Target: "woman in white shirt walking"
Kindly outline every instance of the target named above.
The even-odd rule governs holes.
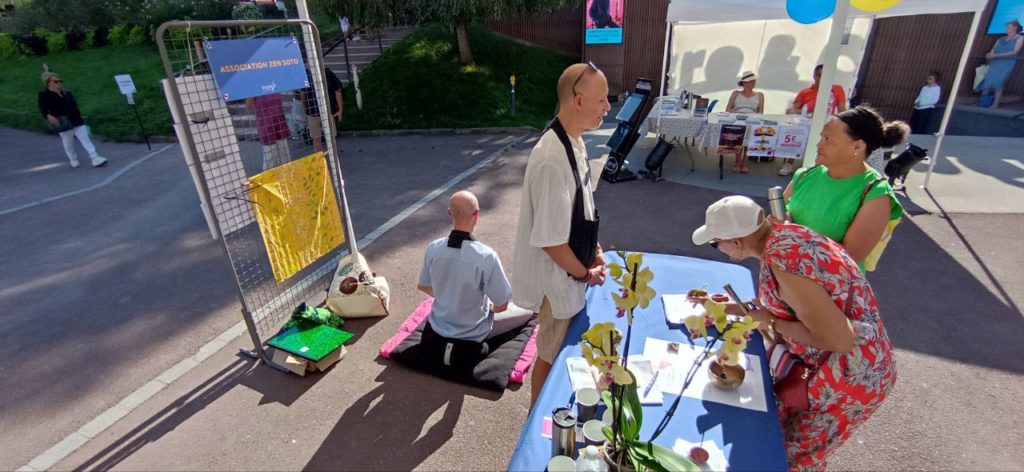
[[[938,71],[933,71],[927,76],[926,83],[922,88],[914,103],[914,109],[910,121],[911,130],[913,134],[927,134],[929,129],[929,123],[934,106],[939,102],[941,88],[939,84],[940,74]]]

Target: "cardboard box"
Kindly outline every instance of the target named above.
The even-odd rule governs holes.
[[[300,376],[304,376],[310,362],[305,359],[292,355],[285,351],[271,347],[267,349],[273,350],[272,357],[273,362],[288,369],[290,371]]]
[[[339,347],[327,355],[318,362],[316,363],[308,362],[308,369],[312,371],[324,371],[329,367],[343,358],[348,353],[344,345],[340,345]]]

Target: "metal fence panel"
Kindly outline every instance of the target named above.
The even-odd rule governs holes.
[[[331,115],[321,46],[315,25],[307,20],[168,22],[157,28],[157,40],[168,82],[165,87],[179,137],[209,219],[213,222],[215,236],[220,238],[236,279],[243,317],[255,346],[252,353],[274,366],[263,345],[289,317],[293,307],[302,302],[318,304],[323,301],[331,277],[339,259],[347,253],[357,251],[345,195],[335,142],[336,125]],[[323,150],[341,214],[346,241],[281,283],[276,282],[245,185],[249,178],[264,171]],[[225,102],[211,74],[204,52],[204,41],[255,38],[290,37],[301,41],[304,61],[310,72],[310,88],[266,95],[253,99]]]

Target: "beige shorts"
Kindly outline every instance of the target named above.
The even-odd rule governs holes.
[[[308,127],[310,136],[314,143],[319,143],[323,135],[323,129],[321,120],[319,116],[312,115],[307,117],[307,127]]]
[[[558,319],[553,317],[551,306],[547,298],[545,297],[539,310],[538,315],[539,328],[536,336],[537,354],[539,359],[548,363],[552,363],[559,352],[569,327],[573,318],[565,319]]]

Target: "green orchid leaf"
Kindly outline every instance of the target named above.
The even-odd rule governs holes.
[[[603,402],[607,408],[613,411],[614,399],[610,390],[602,390],[601,395]]]
[[[648,468],[655,471],[688,472],[700,472],[700,468],[689,460],[671,449],[657,444],[644,441],[634,440],[627,440],[628,447],[640,457],[643,465]]]
[[[643,419],[642,405],[641,404],[635,379],[631,371],[629,375],[634,378],[630,384],[623,386],[623,394],[622,396],[624,417],[628,414],[632,423],[627,426],[626,421],[623,422],[623,437],[628,440],[638,438]]]

